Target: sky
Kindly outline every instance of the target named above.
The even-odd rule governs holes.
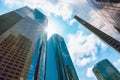
[[[45,14],[48,18],[48,27],[46,30],[48,33],[48,39],[52,34],[56,33],[60,35],[64,38],[74,65],[78,76],[80,80],[97,80],[95,76],[92,71],[93,66],[98,62],[104,59],[108,59],[111,63],[112,62],[115,67],[120,71],[120,54],[108,45],[101,40],[91,32],[79,23],[74,19],[74,15],[77,15],[85,20],[89,22],[109,35],[120,41],[120,36],[114,29],[110,24],[109,26],[111,27],[108,27],[106,23],[105,23],[97,12],[99,12],[99,10],[97,10],[89,4],[89,0],[0,0],[0,15],[4,14],[8,12],[19,8],[25,6],[27,6],[33,9],[37,8],[39,10]]]

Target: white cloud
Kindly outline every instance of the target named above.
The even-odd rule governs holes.
[[[113,62],[114,66],[120,71],[120,59],[116,60],[118,61]]]
[[[50,0],[52,1],[46,0],[21,0],[23,1],[19,0],[4,0],[4,2],[7,6],[11,7],[18,6],[28,6],[32,8],[36,8],[41,9],[47,13],[50,14],[52,13],[56,15],[57,16],[62,16],[63,19],[66,20],[70,18],[71,18],[71,16],[73,13],[72,9],[73,11],[73,7],[71,7],[72,4],[76,4],[79,0],[73,1],[75,0]],[[54,2],[56,3],[51,3]]]
[[[77,20],[73,19],[69,21],[70,26],[71,25],[75,23],[76,21]]]
[[[57,16],[63,16],[61,17],[65,20],[69,20],[69,24],[71,25],[76,21],[73,19],[71,19],[71,16],[74,14],[76,14],[83,18],[83,19],[88,20],[98,28],[100,28],[104,31],[110,35],[111,35],[115,38],[119,39],[120,41],[120,36],[113,27],[113,26],[106,24],[108,23],[103,23],[103,18],[100,17],[101,14],[99,14],[100,12],[100,10],[96,10],[92,5],[91,7],[90,0],[5,0],[3,1],[7,6],[11,7],[20,6],[28,6],[32,8],[36,8],[41,9],[48,14],[50,14],[52,13]],[[78,30],[75,35],[71,34],[69,35],[68,42],[68,47],[72,56],[73,59],[76,64],[80,66],[83,66],[87,64],[96,59],[96,55],[98,51],[97,46],[98,45],[104,50],[106,48],[104,44],[94,35],[92,34],[88,35],[84,35],[83,32],[82,32]]]
[[[86,74],[87,72],[87,77],[89,77],[94,78],[95,76],[92,70],[93,68],[93,66],[88,68]]]
[[[6,4],[4,5],[8,5],[9,7],[22,6],[23,5],[22,1],[23,3],[23,0],[4,0],[2,1]]]
[[[100,39],[97,38],[94,34],[86,35],[81,31],[79,30],[75,33],[77,34],[70,34],[68,37],[68,42],[67,47],[68,45],[68,49],[70,52],[70,54],[74,63],[78,66],[83,66],[93,61],[97,58],[96,56],[98,52],[98,50],[97,46],[99,46],[103,49],[101,50],[105,50],[106,49],[106,45],[102,42],[101,43]]]
[[[3,0],[4,3],[10,7],[19,6],[28,6],[32,8],[36,8],[41,9],[48,14],[51,14],[52,13],[57,16],[63,16],[61,17],[65,20],[68,20],[68,23],[71,25],[76,21],[70,17],[74,14],[76,15],[76,14],[82,18],[88,21],[92,24],[106,33],[116,39],[120,41],[120,37],[119,33],[113,26],[109,21],[109,19],[103,16],[106,16],[111,17],[108,15],[103,15],[105,14],[103,13],[108,14],[107,12],[100,10],[96,9],[98,8],[93,7],[92,2],[88,0]]]

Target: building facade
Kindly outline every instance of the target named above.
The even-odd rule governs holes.
[[[120,74],[118,70],[106,59],[103,60],[99,62],[93,67],[93,71],[96,76],[98,80],[120,80]]]
[[[102,31],[98,29],[92,25],[80,18],[81,17],[75,16],[74,18],[88,29],[91,31],[101,39],[115,49],[116,51],[120,52],[120,42],[108,35]]]
[[[120,0],[95,0],[97,1],[101,2],[99,1],[105,2],[109,2],[116,3],[120,3]]]
[[[75,7],[75,11],[73,12],[77,12],[74,14],[76,15],[83,19],[89,23],[91,24],[98,29],[102,31],[113,38],[120,42],[120,14],[119,16],[120,12],[120,3],[118,2],[113,2],[116,1],[120,1],[118,0],[84,0],[80,2],[80,5],[76,5]]]
[[[92,0],[87,2],[91,3],[93,8],[99,16],[103,19],[105,24],[108,24],[106,25],[110,27],[111,25],[111,28],[115,29],[114,32],[116,30],[120,35],[120,0]]]
[[[45,31],[45,29],[47,26],[48,21],[46,16],[40,12],[36,9],[33,10],[27,7],[23,7],[23,8],[18,9],[5,14],[0,16],[0,80],[78,80],[77,74],[76,73],[72,62],[68,51],[64,41],[62,37],[56,34],[51,37],[49,41],[47,41],[47,34]]]
[[[48,41],[47,54],[46,69],[46,80],[79,80],[74,67],[70,56],[65,43],[63,38],[59,35],[58,34],[54,34]]]
[[[5,14],[0,16],[0,80],[23,80],[35,78],[34,77],[36,67],[32,67],[32,66],[37,65],[40,60],[41,63],[46,62],[42,59],[37,58],[37,59],[33,61],[34,57],[42,53],[43,52],[39,51],[39,47],[40,47],[41,43],[45,43],[45,41],[47,40],[46,36],[47,38],[46,32],[45,34],[44,29],[47,25],[47,19],[45,15],[44,15],[36,9],[33,10],[27,7],[23,7],[23,8],[18,9]],[[45,55],[41,55],[41,58],[45,58]],[[39,72],[39,69],[41,68],[38,68],[37,72]],[[33,68],[34,68],[34,70],[30,70]],[[41,73],[42,74],[43,74],[42,70]],[[44,47],[46,46],[41,46]],[[39,45],[38,44],[39,42]],[[37,63],[34,63],[35,62]]]

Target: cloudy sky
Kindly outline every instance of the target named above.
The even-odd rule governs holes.
[[[93,66],[98,62],[103,59],[107,59],[114,64],[116,68],[120,71],[120,64],[119,66],[120,60],[120,56],[118,52],[113,49],[108,45],[102,41],[96,36],[88,30],[83,26],[76,21],[73,17],[75,16],[73,15],[77,15],[87,21],[94,25],[96,27],[100,29],[120,41],[120,36],[118,33],[111,25],[107,26],[108,24],[103,22],[103,20],[98,13],[99,13],[99,10],[98,10],[92,6],[92,5],[89,1],[91,0],[0,0],[0,15],[4,14],[8,12],[19,8],[24,6],[28,6],[33,9],[36,8],[38,9],[46,15],[47,15],[48,19],[48,30],[47,28],[48,33],[48,37],[50,37],[52,34],[57,33],[64,37],[64,38],[73,62],[77,73],[80,80],[97,80],[94,75],[92,71]]]

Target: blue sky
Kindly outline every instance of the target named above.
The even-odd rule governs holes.
[[[49,38],[52,34],[56,33],[60,34],[64,38],[73,62],[77,73],[80,80],[97,80],[92,72],[92,67],[99,61],[106,58],[113,63],[116,68],[120,71],[120,56],[118,52],[113,49],[108,45],[105,43],[79,23],[73,18],[75,14],[76,14],[87,21],[104,31],[108,34],[120,41],[120,36],[113,28],[107,27],[105,23],[103,22],[101,17],[96,13],[100,10],[96,10],[95,8],[88,4],[88,1],[90,0],[0,0],[0,15],[5,13],[19,8],[24,6],[28,6],[33,9],[36,8],[43,12],[43,13],[47,15],[48,19],[48,29],[47,29]],[[102,25],[102,29],[101,27]]]

